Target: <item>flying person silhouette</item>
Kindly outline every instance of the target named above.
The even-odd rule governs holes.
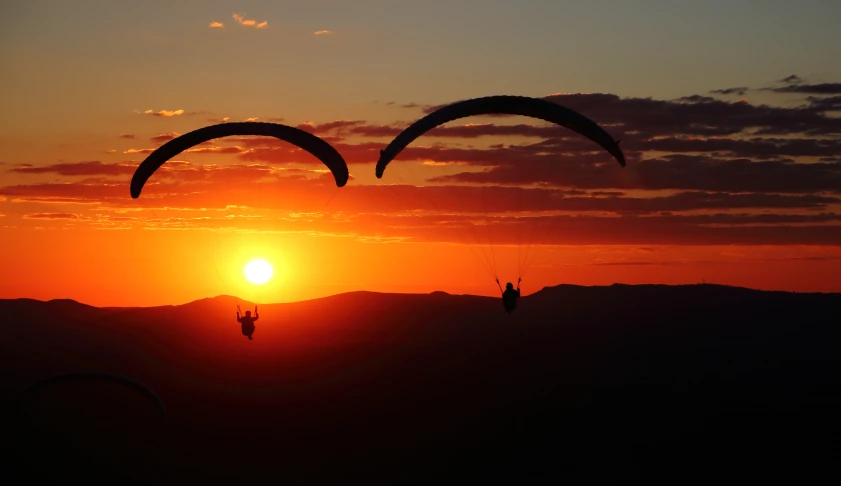
[[[255,315],[252,319],[251,315],[251,311],[246,311],[244,316],[241,316],[241,312],[239,306],[237,306],[237,322],[241,322],[241,329],[243,335],[248,337],[249,341],[253,339],[252,336],[255,330],[254,320],[255,321],[259,319],[259,315],[257,306],[255,304]]]
[[[503,305],[505,309],[509,314],[516,309],[517,300],[520,296],[520,290],[519,285],[522,279],[518,278],[518,284],[515,290],[511,282],[506,283],[506,290],[502,291],[499,280],[497,278],[496,280],[502,294]]]

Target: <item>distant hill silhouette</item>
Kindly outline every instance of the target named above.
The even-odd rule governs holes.
[[[522,297],[514,314],[505,314],[500,299],[467,295],[355,292],[288,304],[262,304],[253,342],[242,336],[235,318],[236,304],[252,309],[254,304],[226,295],[178,305],[140,308],[96,308],[69,300],[1,299],[0,380],[9,434],[3,434],[4,473],[33,481],[52,478],[174,482],[269,481],[274,483],[357,482],[392,484],[503,480],[525,484],[570,480],[596,483],[661,478],[678,484],[698,478],[745,480],[821,477],[841,465],[841,353],[841,294],[770,292],[716,285],[617,285],[598,287],[558,285]],[[31,383],[49,376],[79,369],[122,374],[152,387],[165,403],[170,417],[166,428],[155,422],[155,408],[134,395],[103,387],[56,389],[18,410],[17,395]]]

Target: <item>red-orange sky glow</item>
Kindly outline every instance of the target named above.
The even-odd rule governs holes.
[[[18,68],[17,75],[0,81],[0,91],[17,95],[4,99],[0,117],[0,298],[70,298],[93,305],[122,306],[175,304],[225,293],[260,302],[288,302],[356,290],[499,295],[494,276],[504,284],[522,277],[523,294],[561,283],[588,285],[703,282],[792,291],[841,292],[841,84],[826,76],[769,75],[763,67],[751,75],[680,77],[682,67],[628,69],[608,63],[579,62],[590,69],[549,69],[537,54],[489,47],[466,65],[435,44],[440,61],[418,59],[428,73],[388,68],[379,59],[391,56],[391,45],[422,34],[409,24],[403,40],[395,32],[306,20],[295,30],[266,2],[264,11],[232,16],[220,7],[199,20],[179,6],[163,24],[153,24],[151,7],[137,7],[137,21],[118,32],[111,22],[80,24],[58,22],[73,12],[45,14],[52,42],[15,29],[19,44],[3,43],[0,60]],[[542,97],[583,113],[620,140],[628,163],[624,169],[594,143],[562,127],[524,117],[490,116],[462,119],[430,131],[403,151],[379,180],[373,171],[380,150],[408,124],[444,104],[491,93]],[[135,168],[151,151],[177,136],[210,124],[250,120],[284,123],[328,140],[348,162],[351,180],[340,189],[317,158],[286,143],[263,137],[230,137],[207,142],[172,159],[152,176],[139,199],[131,199],[128,185]],[[276,271],[271,281],[259,287],[245,281],[243,266],[254,257],[269,260]],[[517,68],[491,76],[488,63],[497,58]],[[218,61],[242,55],[235,68]],[[21,4],[19,15],[35,15]],[[61,84],[48,84],[60,72]]]

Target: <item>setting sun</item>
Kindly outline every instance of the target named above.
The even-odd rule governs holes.
[[[261,259],[256,259],[249,262],[246,266],[244,270],[245,275],[248,281],[254,284],[260,285],[269,281],[273,274],[273,269],[270,263]]]

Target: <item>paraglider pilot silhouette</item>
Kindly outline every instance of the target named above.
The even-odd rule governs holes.
[[[514,289],[513,285],[510,281],[506,285],[506,290],[502,291],[499,280],[496,278],[496,283],[500,286],[500,290],[502,294],[503,305],[505,309],[509,314],[516,309],[517,300],[520,296],[520,290],[519,285],[522,279],[518,279],[518,284],[516,289]]]
[[[243,335],[248,337],[249,341],[253,339],[252,336],[255,330],[254,322],[259,319],[259,315],[257,306],[255,304],[255,313],[254,317],[251,317],[251,311],[246,311],[244,316],[241,316],[241,311],[238,305],[237,308],[237,322],[241,322],[241,329]]]

